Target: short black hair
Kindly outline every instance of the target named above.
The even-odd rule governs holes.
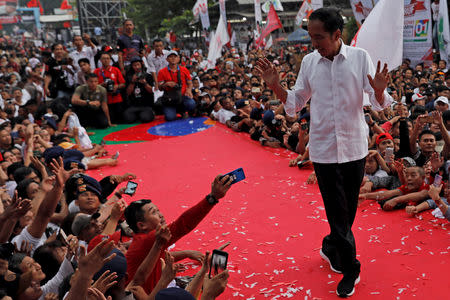
[[[97,78],[98,80],[98,76],[94,73],[88,73],[90,74],[86,74],[85,77],[86,81],[91,78]]]
[[[127,21],[128,23],[128,21],[132,23],[134,26],[134,23],[132,19],[128,18],[124,20],[122,24],[124,26]]]
[[[25,178],[33,172],[34,172],[37,174],[33,168],[24,166],[25,167],[21,167],[15,170],[13,174],[14,179],[18,185],[21,181],[27,179]]]
[[[164,44],[163,40],[159,38],[155,38],[157,39],[154,39],[152,44],[154,45],[154,44],[158,42],[162,42]]]
[[[83,62],[89,64],[90,66],[90,62],[88,58],[82,58],[78,60],[78,65],[79,65]]]
[[[309,20],[317,20],[321,21],[324,25],[325,31],[331,34],[339,30],[343,33],[344,21],[339,10],[335,8],[328,7],[324,7],[316,10],[311,13]]]
[[[124,215],[127,222],[129,226],[135,233],[139,233],[139,229],[136,223],[144,221],[145,210],[141,210],[143,206],[152,202],[150,199],[140,199],[140,200],[130,203],[125,210]]]
[[[419,141],[420,141],[423,135],[431,135],[435,136],[435,134],[430,130],[423,130],[419,135]]]

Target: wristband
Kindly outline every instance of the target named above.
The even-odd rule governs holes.
[[[116,193],[114,194],[117,198],[122,199],[122,195],[118,192],[114,192]]]

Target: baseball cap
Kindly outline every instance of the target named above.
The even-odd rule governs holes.
[[[47,125],[51,127],[55,130],[57,130],[57,126],[56,122],[54,118],[48,116],[44,116],[44,121],[43,119],[42,125]]]
[[[74,235],[78,236],[83,229],[87,227],[90,223],[92,219],[96,219],[101,215],[98,212],[91,215],[83,213],[80,213],[76,215],[71,226],[72,231]]]
[[[239,109],[244,107],[250,104],[249,101],[250,100],[240,99],[242,100],[238,100],[235,105],[237,110],[238,109]]]
[[[46,149],[43,154],[46,164],[49,164],[53,159],[57,159],[59,157],[63,156],[64,150],[65,149],[59,146],[55,146]]]
[[[263,116],[263,123],[267,126],[268,126],[272,125],[272,121],[275,117],[275,115],[273,111],[271,110],[269,110],[265,112]]]
[[[393,137],[388,133],[382,133],[377,137],[376,142],[377,146],[378,145],[385,140],[393,140]]]
[[[440,96],[435,100],[434,105],[436,107],[438,102],[439,102],[449,105],[449,102],[447,97],[444,96]]]
[[[89,191],[93,192],[100,198],[102,193],[102,189],[100,183],[95,179],[91,177],[84,174],[80,174],[78,178],[76,179],[77,189],[77,194],[80,194],[84,192]]]
[[[154,300],[193,300],[195,299],[189,292],[184,289],[177,287],[170,287],[172,288],[167,288],[159,291],[156,295]]]
[[[412,97],[412,101],[414,102],[418,100],[422,100],[426,97],[418,93],[415,93]]]
[[[107,255],[109,256],[113,254],[116,254],[114,258],[110,261],[104,264],[102,268],[93,276],[93,280],[97,280],[104,272],[109,270],[110,274],[115,272],[117,276],[116,281],[118,282],[126,276],[127,264],[127,262],[124,254],[119,250],[115,248]]]
[[[136,214],[143,206],[152,202],[150,199],[140,199],[129,204],[126,208],[124,212],[124,215],[127,222],[130,227],[134,232],[138,231],[137,225]]]
[[[77,160],[73,159],[64,159],[64,168],[66,171],[70,170],[74,168],[79,168],[85,170],[86,170],[86,168],[84,164]]]
[[[174,50],[170,50],[168,54],[167,55],[168,58],[170,55],[174,55],[179,56],[178,52]]]

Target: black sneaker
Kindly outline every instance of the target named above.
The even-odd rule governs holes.
[[[348,274],[344,275],[343,279],[340,281],[337,287],[337,295],[340,297],[345,298],[353,295],[355,291],[355,285],[359,283],[360,279],[359,272],[358,273]]]
[[[330,269],[334,272],[341,274],[342,273],[341,268],[339,264],[335,262],[332,263],[332,259],[329,258],[333,257],[329,254],[328,255],[323,252],[321,248],[320,251],[320,255],[323,259],[329,263]]]

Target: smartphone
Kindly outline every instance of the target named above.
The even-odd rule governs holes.
[[[210,278],[215,276],[226,270],[228,258],[228,253],[220,250],[215,249],[212,253],[210,268],[209,277]]]
[[[126,194],[131,196],[135,194],[137,186],[138,186],[138,183],[132,181],[128,181],[126,188],[124,192]]]
[[[425,123],[433,123],[434,119],[433,116],[426,116],[422,118],[422,122]]]
[[[301,129],[305,131],[308,130],[308,123],[301,123]]]
[[[388,163],[392,163],[391,158],[391,157],[394,153],[394,148],[392,148],[388,147],[387,149],[386,147],[385,154],[385,162]]]
[[[117,159],[118,158],[120,153],[118,152],[120,151],[117,151],[112,158],[113,159]]]
[[[365,114],[365,119],[366,123],[369,123],[370,121],[370,115],[369,114]]]
[[[245,174],[242,168],[239,168],[222,176],[222,178],[228,175],[233,179],[233,180],[231,184],[234,184],[243,180],[246,178],[245,175]]]
[[[436,174],[434,180],[433,184],[435,187],[439,187],[440,183],[441,185],[442,180],[442,176],[438,174]]]
[[[58,235],[58,239],[66,245],[69,245],[67,236],[62,228],[61,230],[60,228]]]

